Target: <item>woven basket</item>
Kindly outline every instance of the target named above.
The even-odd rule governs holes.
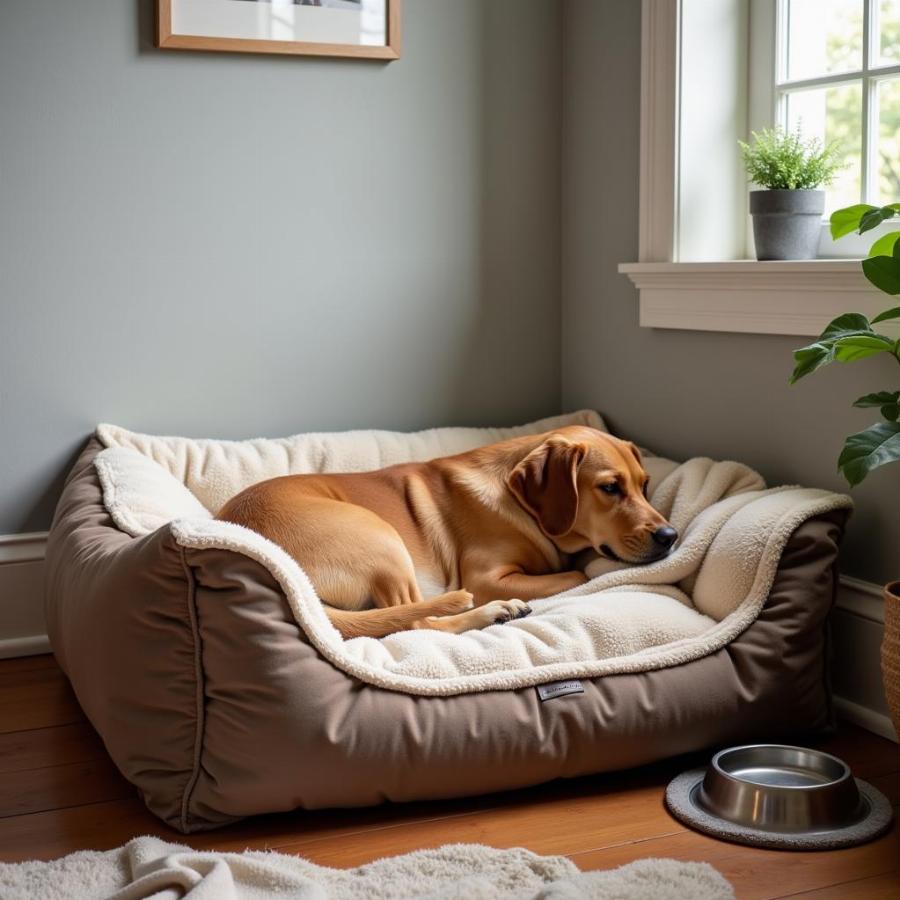
[[[885,610],[884,635],[881,653],[882,674],[885,692],[895,730],[900,737],[900,580],[887,584],[884,590]]]

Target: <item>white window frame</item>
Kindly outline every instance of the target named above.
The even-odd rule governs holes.
[[[858,259],[827,259],[798,262],[760,262],[753,260],[698,262],[677,261],[679,92],[681,0],[642,0],[641,112],[638,263],[622,263],[618,270],[629,277],[638,289],[641,326],[658,328],[816,336],[839,311],[856,310],[872,317],[884,308],[884,296],[864,278]],[[750,0],[754,4],[768,0]]]
[[[862,91],[861,195],[855,202],[877,204],[875,185],[877,177],[877,89],[879,81],[900,75],[900,65],[873,65],[872,61],[878,58],[876,43],[878,36],[878,0],[863,0],[863,39],[861,68],[834,74],[802,79],[790,80],[787,75],[788,53],[786,38],[788,30],[789,0],[753,0],[750,4],[750,60],[748,132],[775,125],[787,127],[787,110],[786,93],[791,90],[815,89],[830,86],[860,83]],[[864,235],[849,235],[837,242],[832,241],[828,219],[824,218],[818,258],[859,258],[866,255],[870,246],[878,237],[897,228],[896,223],[887,223]],[[748,256],[752,254],[752,242],[748,235]]]

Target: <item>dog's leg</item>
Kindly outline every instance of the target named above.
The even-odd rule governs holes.
[[[416,603],[381,608],[347,611],[325,605],[325,610],[330,620],[345,639],[363,636],[372,637],[383,637],[392,633],[413,628],[432,627],[426,623],[432,620],[437,621],[459,618],[463,611],[473,609],[473,595],[467,591],[458,590]]]
[[[448,632],[457,634],[472,630],[478,630],[494,624],[502,624],[518,618],[523,618],[531,613],[531,608],[523,600],[517,599],[495,600],[471,610],[454,615],[449,615],[438,617],[430,616],[414,627]]]
[[[587,582],[587,577],[581,571],[573,571],[540,575],[528,575],[519,571],[494,574],[472,574],[478,606],[474,609],[457,615],[427,619],[417,627],[429,628],[456,633],[483,628],[493,624],[499,624],[529,615],[532,610],[525,601],[551,596]],[[498,598],[506,599],[491,599],[484,603],[483,598]],[[469,583],[464,572],[463,578]]]

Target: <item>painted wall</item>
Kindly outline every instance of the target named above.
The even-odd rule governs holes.
[[[742,460],[757,468],[772,483],[802,483],[839,490],[847,489],[834,464],[845,435],[865,427],[871,419],[867,412],[848,408],[854,398],[892,382],[896,366],[881,358],[849,367],[834,366],[791,388],[786,381],[792,367],[791,350],[806,341],[800,338],[643,329],[638,326],[638,295],[628,279],[616,273],[618,263],[637,260],[640,67],[640,4],[614,0],[566,0],[564,17],[562,250],[563,260],[562,407],[595,406],[604,412],[614,428],[658,452],[677,458],[701,455]],[[858,507],[845,541],[842,567],[845,572],[876,583],[900,577],[900,494],[896,470],[882,470],[852,492]]]
[[[403,59],[388,63],[155,51],[152,0],[130,2],[34,0],[0,7],[0,535],[47,527],[62,477],[95,423],[108,420],[143,431],[232,438],[351,427],[414,428],[442,424],[514,423],[557,411],[559,403],[559,7],[555,0],[406,0]]]

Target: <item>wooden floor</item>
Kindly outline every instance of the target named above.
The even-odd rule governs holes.
[[[0,860],[47,859],[82,848],[109,849],[139,834],[153,834],[200,848],[230,849],[263,848],[301,855],[317,863],[341,867],[355,866],[379,857],[452,842],[480,842],[499,847],[523,846],[542,854],[566,854],[582,869],[608,868],[649,856],[708,861],[730,880],[740,898],[900,898],[900,837],[896,828],[874,843],[847,850],[817,853],[794,853],[757,850],[719,842],[687,830],[665,812],[661,798],[668,779],[697,760],[681,759],[633,771],[555,783],[527,790],[464,800],[384,806],[372,809],[285,814],[258,818],[211,833],[184,837],[153,819],[115,768],[80,710],[52,656],[0,661]],[[900,747],[860,729],[847,727],[818,745],[844,758],[856,772],[900,805]]]

